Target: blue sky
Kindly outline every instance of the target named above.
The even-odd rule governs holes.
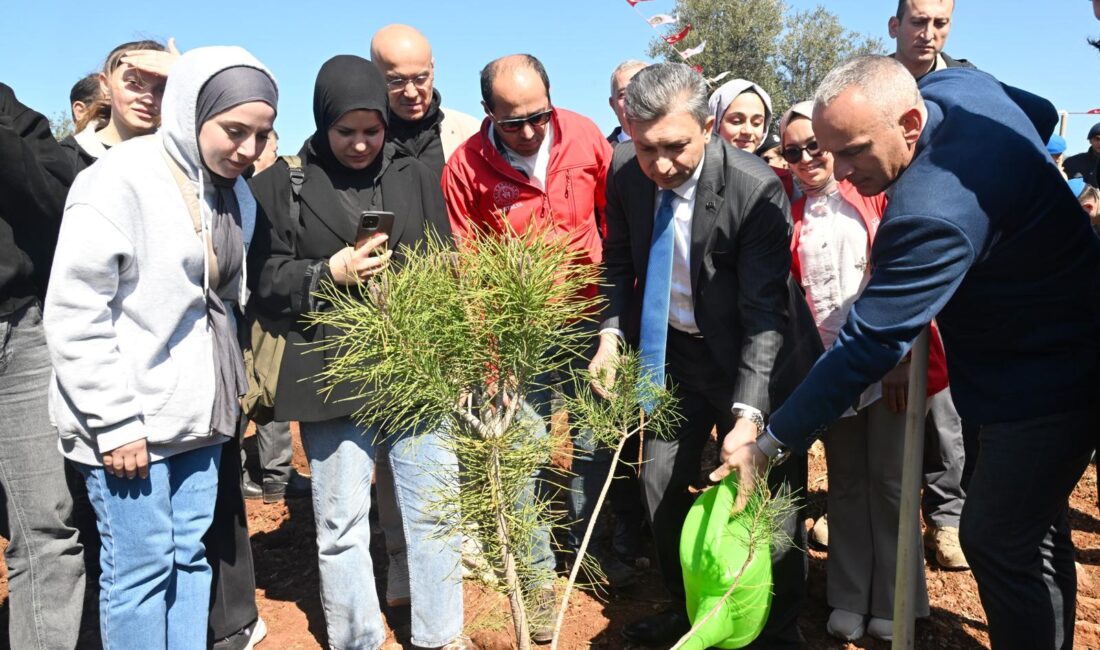
[[[523,51],[537,55],[549,69],[554,103],[590,116],[607,132],[616,122],[607,104],[609,72],[624,58],[643,58],[653,33],[624,0],[460,1],[381,2],[374,0],[293,3],[275,0],[259,3],[195,0],[173,3],[96,3],[45,1],[6,3],[0,34],[0,80],[13,87],[23,102],[50,116],[67,108],[68,90],[77,78],[95,69],[113,46],[138,37],[175,38],[182,50],[204,45],[235,44],[245,46],[273,70],[282,87],[278,122],[282,153],[293,153],[313,129],[311,109],[313,81],[321,63],[336,53],[368,54],[370,37],[379,26],[402,21],[420,28],[432,42],[436,58],[437,84],[447,105],[480,117],[478,71],[487,61],[504,54]],[[1061,0],[1042,4],[1033,0],[960,0],[946,52],[967,59],[1006,82],[1045,96],[1061,109],[1081,111],[1100,106],[1100,55],[1084,42],[1089,35],[1100,36],[1100,23],[1093,19],[1090,2]],[[895,0],[829,0],[825,4],[848,28],[882,37],[892,51],[885,24],[896,6]],[[1098,116],[1071,116],[1067,135],[1070,153],[1086,149],[1085,135]],[[671,11],[673,0],[651,0],[638,5],[646,15]],[[814,0],[787,0],[794,8],[812,8]]]

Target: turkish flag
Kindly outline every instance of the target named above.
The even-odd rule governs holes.
[[[678,43],[686,37],[692,28],[692,24],[687,24],[682,31],[674,35],[664,37],[664,40],[670,45]]]

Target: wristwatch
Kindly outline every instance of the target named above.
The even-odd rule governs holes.
[[[786,447],[768,430],[764,429],[756,439],[756,446],[763,454],[773,461],[773,465],[778,465],[784,462],[791,454],[790,450]]]
[[[766,426],[764,418],[761,412],[755,409],[737,407],[732,409],[732,413],[735,418],[743,418],[748,420],[756,426],[758,436],[764,432]]]

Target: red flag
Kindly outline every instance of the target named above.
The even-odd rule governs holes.
[[[627,0],[625,1],[633,7],[637,5],[638,3],[648,1],[650,0]]]
[[[669,36],[665,36],[664,39],[668,44],[672,45],[677,43],[684,39],[692,29],[692,25],[690,23],[685,26],[683,30],[677,34]]]
[[[1097,109],[1091,109],[1087,111],[1087,114],[1100,114],[1100,108],[1095,108]]]

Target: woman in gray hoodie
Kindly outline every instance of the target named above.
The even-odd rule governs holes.
[[[104,648],[205,648],[211,574],[201,539],[210,524],[216,495],[220,444],[234,434],[245,383],[231,306],[245,298],[244,259],[255,221],[255,202],[241,175],[262,152],[275,117],[277,90],[272,75],[242,48],[222,47],[191,50],[176,63],[164,94],[161,131],[129,140],[113,148],[77,179],[69,194],[47,295],[45,326],[54,372],[50,411],[59,432],[61,450],[84,474],[101,536],[101,633]]]

